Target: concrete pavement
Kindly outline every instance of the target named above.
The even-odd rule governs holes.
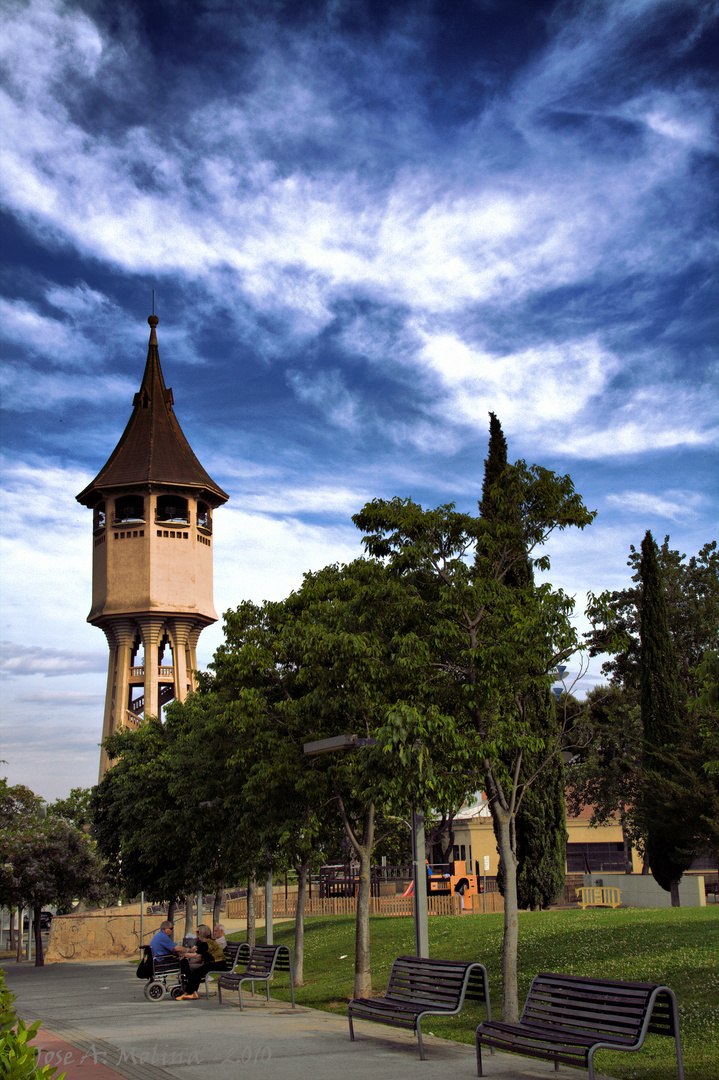
[[[7,987],[18,997],[14,1007],[25,1020],[43,1019],[36,1045],[44,1050],[39,1064],[59,1065],[69,1080],[209,1080],[234,1080],[252,1075],[260,1080],[378,1080],[419,1076],[424,1080],[469,1080],[477,1074],[474,1048],[431,1036],[431,1017],[424,1023],[426,1062],[420,1062],[415,1038],[409,1033],[361,1021],[356,1023],[356,1042],[350,1042],[346,1017],[301,1007],[293,1011],[290,1004],[274,999],[267,1005],[262,991],[253,998],[243,997],[244,1010],[241,1014],[236,997],[220,1007],[216,996],[191,1002],[146,1001],[134,967],[125,961],[50,964],[42,968],[3,962]],[[483,1056],[487,1080],[586,1080],[586,1072],[563,1067],[556,1073],[550,1063],[536,1063],[516,1055]]]

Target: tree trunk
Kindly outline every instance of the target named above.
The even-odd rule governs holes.
[[[356,899],[356,937],[354,997],[371,997],[369,906],[371,883],[371,855],[374,844],[375,810],[374,802],[369,803],[364,815],[362,840],[360,840],[348,818],[342,798],[337,794],[338,805],[348,839],[358,858],[360,866],[358,891]]]
[[[223,886],[219,886],[214,897],[212,920],[213,928],[220,922],[221,913],[224,890]]]
[[[252,950],[256,944],[256,900],[257,886],[254,876],[248,880],[247,899],[247,942]]]
[[[10,910],[9,933],[9,950],[12,951],[16,948],[15,931],[15,909],[11,908]]]
[[[293,971],[294,975],[294,985],[298,987],[303,985],[304,934],[304,914],[309,864],[309,859],[295,866],[298,876],[297,904],[295,918],[294,955]]]
[[[35,941],[35,966],[44,966],[44,956],[42,939],[40,923],[41,919],[41,905],[37,905],[33,910],[33,926]]]
[[[177,906],[176,900],[174,899],[168,903],[168,907],[167,916],[167,920],[174,923],[174,918]]]
[[[371,881],[371,857],[372,843],[365,842],[358,853],[360,862],[359,881],[356,914],[356,945],[354,997],[370,997],[372,993],[371,982],[369,908]]]
[[[673,907],[680,907],[679,884],[680,879],[676,879],[671,881],[670,885],[671,905]]]
[[[189,938],[193,933],[192,923],[193,921],[193,899],[191,895],[185,896],[185,931],[184,936]]]
[[[501,810],[493,800],[491,804],[492,813],[495,820],[499,851],[504,877],[504,926],[502,964],[502,1020],[506,1022],[516,1022],[519,1018],[517,971],[518,937],[517,868],[516,856],[512,842],[511,827],[513,823],[509,814]]]

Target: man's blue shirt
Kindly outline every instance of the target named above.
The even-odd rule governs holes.
[[[173,954],[175,943],[164,931],[160,930],[155,934],[151,940],[150,945],[152,951],[153,957],[160,958]]]

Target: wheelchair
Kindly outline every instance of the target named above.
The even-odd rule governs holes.
[[[146,960],[152,964],[152,973],[145,985],[143,992],[146,999],[150,1001],[160,1001],[168,994],[172,999],[176,999],[184,993],[184,985],[180,969],[180,959],[174,955],[161,958],[153,958],[150,946],[146,944],[143,948]]]

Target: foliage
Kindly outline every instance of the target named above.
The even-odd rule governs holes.
[[[653,875],[662,888],[672,891],[672,903],[678,903],[678,882],[693,860],[695,853],[694,825],[692,819],[696,808],[685,801],[676,782],[677,771],[682,759],[686,760],[686,711],[677,676],[677,664],[669,626],[667,606],[655,543],[648,531],[643,541],[640,574],[642,584],[640,642],[640,706],[643,734],[642,787],[639,810],[644,826],[647,859]]]
[[[50,904],[66,907],[77,897],[92,901],[100,898],[105,886],[103,869],[90,841],[84,834],[63,820],[49,819],[43,822],[16,826],[0,836],[0,861],[4,896],[13,896],[13,902],[38,908]]]
[[[17,1019],[13,1003],[17,997],[6,988],[2,970],[0,970],[0,1080],[50,1080],[57,1072],[57,1068],[50,1066],[39,1067],[37,1063],[38,1048],[29,1045],[35,1038],[41,1025],[41,1021],[36,1021],[27,1027],[22,1019]],[[62,1073],[54,1080],[63,1080],[66,1074]]]
[[[565,879],[567,834],[564,796],[565,770],[561,757],[555,754],[543,767],[539,781],[524,787],[522,801],[516,817],[517,889],[517,902],[520,909],[548,909],[564,888]],[[542,763],[538,754],[526,753],[523,760],[520,781],[534,774]],[[553,702],[545,712],[553,711]]]
[[[630,812],[638,802],[642,757],[642,731],[637,695],[616,685],[595,687],[585,698],[588,709],[578,710],[574,726],[574,756],[567,770],[566,797],[568,810],[574,816],[579,815],[584,807],[591,807],[590,825],[595,827],[610,821],[618,813],[623,833],[626,869],[632,873],[631,847],[636,845],[643,852],[643,837]]]
[[[521,462],[506,468],[482,499],[492,499],[492,515],[477,518],[457,512],[451,504],[428,511],[409,500],[373,501],[354,517],[370,554],[387,561],[389,572],[403,583],[407,597],[422,600],[423,611],[414,615],[414,633],[404,639],[400,657],[409,685],[430,688],[454,768],[462,771],[472,791],[484,787],[497,828],[506,881],[503,1006],[505,1020],[517,1016],[516,965],[517,932],[514,823],[525,791],[560,748],[563,732],[542,730],[532,721],[531,702],[551,687],[554,667],[580,647],[569,617],[574,601],[548,584],[537,585],[521,569],[529,564],[547,570],[549,558],[536,552],[554,532],[572,526],[584,528],[594,517],[574,490],[571,479]],[[424,746],[427,711],[417,697],[393,708],[384,741],[388,752],[405,759],[417,743]],[[536,755],[537,768],[519,783],[525,754]],[[432,768],[450,758],[435,754],[431,747],[424,752]]]
[[[41,908],[48,905],[69,906],[75,897],[95,902],[103,895],[106,885],[103,867],[89,838],[64,819],[51,817],[44,820],[41,814],[41,801],[26,788],[11,788],[2,780],[0,798],[8,824],[0,833],[0,902],[5,906],[32,907],[34,914],[37,966],[42,966],[43,960],[39,921]]]
[[[627,833],[641,849],[645,848],[647,814],[641,812],[640,790],[645,790],[655,807],[654,817],[659,820],[674,815],[684,834],[672,837],[686,853],[700,848],[704,853],[716,852],[719,842],[719,816],[715,809],[719,795],[719,769],[711,766],[719,757],[719,710],[711,693],[711,659],[707,667],[703,660],[716,649],[719,620],[719,554],[716,541],[705,544],[697,555],[689,558],[670,547],[668,535],[661,546],[654,549],[674,657],[672,674],[667,686],[657,686],[657,700],[668,694],[682,706],[680,738],[656,747],[643,767],[641,756],[631,752],[632,731],[639,713],[642,610],[642,551],[631,547],[628,565],[634,571],[632,587],[600,597],[607,615],[603,618],[594,610],[595,621],[604,625],[590,637],[590,651],[594,654],[607,650],[607,635],[624,636],[624,644],[602,668],[612,679],[611,715],[598,718],[598,741],[610,748],[606,783],[601,780],[602,761],[596,756],[586,764],[595,770],[595,790],[603,790],[608,805],[612,790],[616,794],[615,810],[624,818]],[[626,768],[619,787],[615,767]],[[614,733],[610,732],[610,720],[617,726]],[[650,782],[646,770],[654,773]],[[570,779],[578,777],[574,769]]]
[[[670,536],[665,536],[663,543],[655,552],[663,582],[670,630],[678,666],[677,673],[680,684],[691,698],[697,696],[701,683],[698,668],[706,652],[716,649],[719,623],[719,554],[716,541],[705,543],[697,555],[689,557],[669,547]],[[641,622],[641,581],[640,568],[642,553],[631,544],[627,565],[633,570],[631,587],[608,594],[607,600],[611,615],[610,623],[591,637],[590,651],[595,654],[605,651],[606,635],[611,631],[616,637],[625,637],[625,646],[603,665],[604,672],[611,677],[611,681],[628,689],[639,687],[640,626]]]
[[[7,778],[0,778],[0,829],[6,829],[14,826],[18,821],[29,818],[41,818],[42,799],[34,794],[31,790],[23,785],[8,786]]]
[[[48,815],[62,818],[80,829],[91,825],[92,819],[92,804],[93,790],[89,788],[73,788],[65,799],[58,799],[48,806]]]
[[[504,860],[516,855],[516,879],[517,903],[520,908],[548,908],[563,887],[566,862],[566,834],[564,792],[564,769],[558,754],[544,766],[541,783],[526,784],[542,765],[542,755],[524,751],[518,779],[522,797],[510,830],[509,852],[499,844],[498,884],[503,895],[505,883]],[[503,518],[507,513],[507,503],[498,497],[511,475],[507,469],[507,447],[499,419],[490,412],[490,437],[479,510],[484,524],[496,529],[504,524]],[[552,693],[547,688],[537,691],[527,700],[525,716],[527,726],[543,739],[557,738],[558,720]],[[521,520],[518,506],[510,502],[514,515],[516,560],[505,576],[505,584],[520,591],[534,585],[534,577],[531,562],[522,549]],[[481,555],[474,557],[477,570],[483,572]],[[499,840],[498,822],[495,816],[494,828]]]

